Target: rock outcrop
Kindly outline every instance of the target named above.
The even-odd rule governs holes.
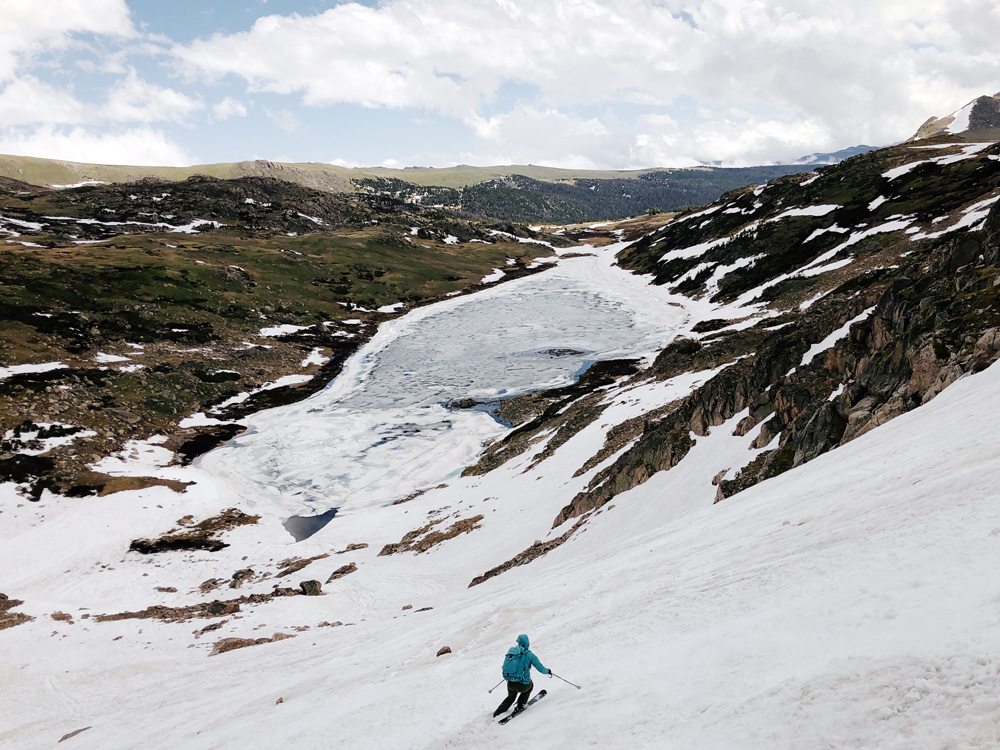
[[[446,519],[438,519],[422,527],[404,535],[400,542],[385,545],[378,556],[385,556],[406,551],[423,552],[442,542],[472,531],[478,527],[479,522],[483,520],[483,516],[481,514],[455,521],[450,527],[443,531],[434,530],[435,526],[441,523]]]
[[[234,650],[262,644],[275,642],[295,637],[294,635],[278,632],[270,638],[259,638],[253,639],[233,637],[221,639],[215,643],[209,656],[214,656]]]
[[[34,618],[28,615],[10,611],[21,606],[24,602],[21,600],[10,599],[7,595],[0,593],[0,630],[8,629],[27,622],[34,620]]]
[[[686,372],[715,372],[706,382],[682,398],[608,428],[603,449],[583,459],[578,475],[608,462],[555,518],[554,527],[602,506],[621,493],[680,463],[700,437],[742,413],[735,435],[752,435],[757,457],[714,477],[718,501],[813,459],[926,402],[963,375],[989,366],[1000,352],[1000,143],[989,147],[941,146],[934,157],[905,145],[861,155],[808,177],[786,177],[758,190],[735,191],[707,209],[679,219],[641,237],[618,256],[620,262],[680,294],[712,301],[724,316],[693,325],[687,335],[664,348],[651,366],[625,382],[625,387],[673,378]],[[573,434],[598,420],[608,402],[598,393],[541,414],[493,446],[475,471],[485,471],[562,432]],[[751,324],[730,325],[741,312]],[[529,549],[506,567],[532,557]]]
[[[174,529],[155,539],[137,539],[131,542],[128,550],[146,554],[151,554],[168,551],[185,550],[206,550],[212,552],[218,551],[230,546],[218,538],[223,532],[242,525],[258,523],[260,517],[247,514],[235,508],[230,508],[215,516],[194,525],[188,525],[192,522],[180,523],[182,528]]]
[[[308,580],[300,582],[300,590],[303,595],[308,596],[318,596],[322,595],[322,590],[320,582],[316,580]]]

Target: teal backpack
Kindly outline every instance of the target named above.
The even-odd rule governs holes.
[[[502,673],[503,678],[508,681],[523,683],[528,681],[529,672],[530,668],[528,655],[528,650],[519,646],[516,646],[509,649],[504,658]]]

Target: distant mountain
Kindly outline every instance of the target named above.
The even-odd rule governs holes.
[[[351,168],[320,162],[290,163],[261,160],[206,164],[178,167],[106,165],[11,155],[0,155],[0,177],[7,177],[40,186],[56,188],[98,183],[121,183],[150,178],[168,181],[182,181],[194,175],[203,175],[220,179],[238,179],[246,177],[274,178],[329,192],[354,192],[354,181],[366,179],[393,179],[425,187],[461,188],[487,181],[518,175],[549,182],[571,182],[578,179],[637,178],[656,169],[624,170],[574,170],[532,165],[478,166],[461,165],[446,168],[412,167],[397,169],[379,167]]]
[[[921,140],[939,136],[955,136],[973,140],[1000,140],[1000,92],[992,96],[981,96],[951,114],[941,118],[930,117],[909,140]]]
[[[877,149],[877,147],[866,145],[857,145],[833,152],[827,152],[815,153],[799,158],[791,163],[795,165],[832,165],[851,157]]]
[[[385,198],[441,208],[471,219],[541,223],[571,223],[611,219],[651,212],[676,210],[713,201],[730,190],[763,183],[775,178],[804,171],[801,167],[793,165],[738,168],[720,168],[710,167],[648,171],[634,176],[624,176],[620,173],[606,171],[601,177],[583,176],[570,180],[553,181],[533,178],[519,173],[486,181],[456,189],[415,185],[399,179],[367,178],[353,181],[358,190]]]
[[[363,193],[447,210],[471,218],[487,218],[506,221],[567,223],[611,219],[653,211],[669,211],[713,201],[728,191],[803,170],[799,164],[740,168],[702,167],[679,169],[613,170],[572,170],[526,165],[478,167],[464,165],[448,168],[349,168],[319,163],[281,163],[262,160],[181,167],[138,167],[88,164],[26,157],[0,155],[0,176],[48,188],[127,183],[148,179],[180,182],[198,174],[219,179],[271,178],[330,193]]]

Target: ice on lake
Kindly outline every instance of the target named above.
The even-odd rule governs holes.
[[[444,404],[462,399],[486,400],[570,383],[590,362],[647,353],[663,344],[662,317],[655,325],[622,289],[647,283],[612,267],[606,258],[572,259],[550,270],[475,294],[424,307],[382,325],[377,335],[350,360],[343,373],[328,387],[305,401],[251,416],[247,432],[200,460],[208,467],[241,487],[252,504],[284,514],[311,515],[337,508],[340,514],[404,498],[415,491],[430,488],[456,475],[478,458],[485,441],[499,438],[509,429],[481,411],[449,409]],[[614,276],[617,284],[605,284],[602,275]]]

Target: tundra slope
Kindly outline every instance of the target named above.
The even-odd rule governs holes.
[[[515,225],[467,221],[378,196],[340,195],[266,178],[223,180],[200,176],[174,183],[148,180],[122,185],[92,185],[56,191],[0,178],[0,434],[0,478],[18,481],[35,500],[47,486],[76,496],[109,491],[143,481],[117,482],[88,470],[86,465],[121,448],[129,440],[169,434],[168,445],[189,459],[242,429],[233,421],[255,409],[300,399],[329,383],[349,355],[373,333],[377,324],[425,302],[483,287],[490,276],[505,280],[536,271],[524,263],[545,249],[520,243],[530,232]],[[74,431],[73,445],[39,444],[39,430]],[[211,409],[214,420],[181,425],[185,417]]]

